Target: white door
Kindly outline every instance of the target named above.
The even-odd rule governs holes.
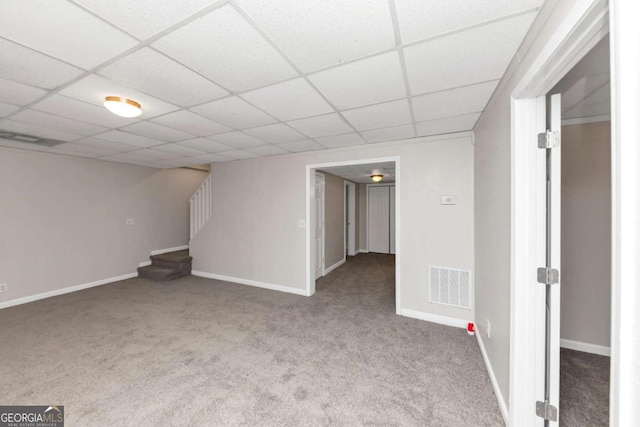
[[[315,173],[315,207],[314,216],[315,232],[314,236],[315,240],[315,277],[316,279],[323,276],[324,270],[324,174]]]
[[[368,247],[369,252],[382,253],[388,254],[390,250],[390,244],[389,226],[390,222],[389,201],[389,186],[370,186],[368,189]]]
[[[395,212],[395,196],[396,198],[395,186],[391,186],[389,189],[389,212],[390,218],[389,231],[390,253],[395,255],[396,249],[396,235],[395,230],[396,226],[395,223],[396,219]]]

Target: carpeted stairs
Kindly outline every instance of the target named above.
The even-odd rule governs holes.
[[[150,257],[151,261],[151,265],[138,268],[138,277],[142,278],[146,278],[156,282],[169,281],[181,277],[188,276],[191,274],[192,262],[192,258],[189,254],[189,249],[171,252]]]

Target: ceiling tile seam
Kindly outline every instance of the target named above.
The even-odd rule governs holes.
[[[33,102],[24,106],[19,110],[6,117],[9,117],[27,109],[39,102],[44,100],[85,78],[93,74],[98,74],[99,70],[108,66],[136,51],[149,45],[165,35],[194,20],[204,15],[225,5],[229,0],[219,0],[219,1],[182,20],[149,38],[124,51],[121,53],[94,67],[86,70],[66,62],[43,53],[42,54],[84,71],[77,77],[51,90],[47,93]],[[17,44],[33,51],[40,53],[39,51],[29,48],[18,43]],[[10,40],[0,36],[0,38],[14,42]]]
[[[406,63],[404,53],[404,49],[399,49],[398,51],[402,74],[409,106],[409,110],[411,119],[411,123],[413,130],[413,136],[417,136],[417,129],[413,103],[411,99],[412,94],[410,88]],[[389,5],[396,43],[396,46],[402,46],[402,40],[401,35],[395,2],[394,0],[388,0]]]
[[[0,39],[4,40],[12,44],[14,44],[23,48],[41,55],[53,60],[64,64],[74,68],[79,71],[86,71],[86,69],[62,59],[56,57],[49,54],[36,49],[25,45],[21,43],[0,35]],[[44,90],[54,90],[57,88],[50,89],[43,87],[20,82],[4,77],[1,78],[28,86],[32,86]]]
[[[437,118],[436,119],[424,120],[417,122],[417,124],[426,123],[444,120],[451,119],[459,118],[460,117],[469,116],[475,114],[482,114],[483,110],[479,111],[475,111],[466,113],[443,117]]]
[[[142,40],[127,31],[123,28],[119,27],[110,21],[97,14],[83,5],[78,3],[74,0],[67,0],[68,2],[77,7],[113,28],[123,33],[137,41],[139,44]]]
[[[179,107],[179,109],[160,114],[147,119],[143,119],[141,120],[149,121],[153,123],[162,125],[166,127],[171,127],[160,123],[153,122],[154,120],[173,114],[183,111],[189,113],[199,116],[199,117],[212,122],[221,126],[229,128],[233,130],[237,130],[237,129],[219,122],[208,117],[202,115],[190,110],[191,107]],[[214,134],[203,136],[204,137],[212,136],[223,133],[228,133],[228,131],[224,132],[221,132]],[[214,100],[209,102],[217,101],[217,99]],[[199,136],[198,134],[194,136]]]

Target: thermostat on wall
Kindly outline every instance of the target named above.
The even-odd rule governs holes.
[[[446,196],[441,196],[441,204],[444,205],[455,205],[456,203],[456,197],[452,195],[444,195]]]

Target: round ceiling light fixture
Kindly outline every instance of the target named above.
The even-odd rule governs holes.
[[[108,110],[117,115],[122,117],[131,118],[139,116],[142,114],[141,105],[137,102],[130,99],[116,96],[107,96],[104,101],[104,105]]]
[[[376,183],[381,181],[383,179],[383,175],[379,174],[373,174],[375,175],[371,175],[371,180]]]

